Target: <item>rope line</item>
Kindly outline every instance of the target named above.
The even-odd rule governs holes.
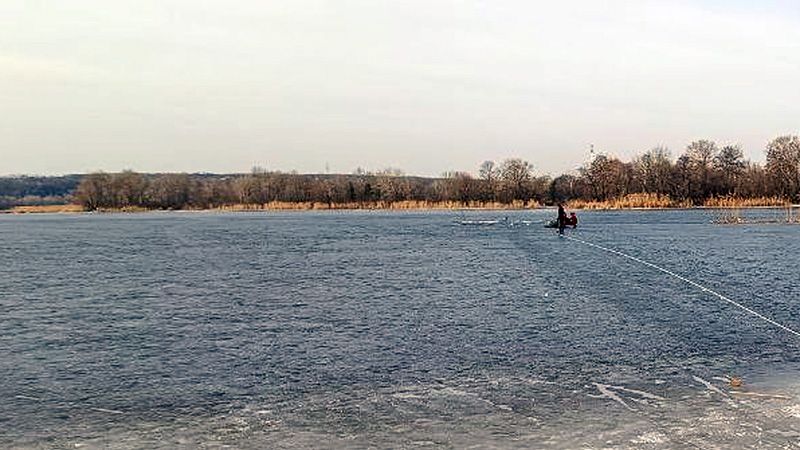
[[[800,338],[800,332],[779,323],[774,320],[715,291],[685,277],[662,267],[616,250],[592,243],[570,236],[562,235],[564,238],[626,258],[657,270],[680,280],[705,292],[710,294],[759,318],[766,322],[794,335]]]

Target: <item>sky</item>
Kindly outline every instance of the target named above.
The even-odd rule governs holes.
[[[763,162],[766,142],[779,135],[800,133],[800,5],[797,1],[511,0],[472,1],[416,0],[3,0],[0,4],[0,174],[58,174],[131,169],[146,172],[244,172],[255,166],[281,171],[349,173],[359,167],[369,170],[398,168],[415,175],[435,175],[454,170],[475,172],[482,161],[519,157],[530,161],[539,175],[573,171],[589,158],[589,148],[625,159],[662,144],[677,157],[692,140],[704,138],[742,146],[747,157]]]

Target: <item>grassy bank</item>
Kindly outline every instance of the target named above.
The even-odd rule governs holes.
[[[466,202],[443,201],[439,202],[425,201],[411,201],[383,202],[370,202],[331,203],[313,202],[272,202],[261,204],[239,204],[225,205],[204,209],[198,209],[188,208],[183,210],[194,211],[225,211],[232,212],[265,211],[300,211],[323,210],[463,210],[467,209],[482,210],[519,210],[540,208],[544,206],[534,201],[529,202],[517,201],[510,203],[470,201]],[[87,212],[81,205],[66,204],[64,205],[30,206],[19,206],[1,212],[16,214],[39,213],[70,213]],[[139,207],[126,207],[122,208],[100,208],[96,212],[107,213],[129,213],[153,211],[158,210]]]
[[[686,201],[676,202],[667,195],[639,193],[640,194],[629,194],[623,197],[600,201],[590,200],[569,200],[566,205],[568,209],[599,210],[640,209],[686,208],[692,206],[691,202]]]
[[[689,200],[676,200],[666,195],[638,193],[640,194],[630,194],[623,197],[601,201],[573,200],[567,202],[567,209],[599,210],[644,209],[689,208],[695,207],[716,208],[742,208],[765,207],[787,207],[791,205],[790,201],[777,197],[744,198],[735,196],[715,197],[706,200],[700,205],[695,205]]]
[[[221,206],[213,209],[225,211],[296,210],[462,210],[466,209],[487,210],[501,210],[534,209],[544,206],[536,202],[527,202],[517,201],[510,203],[488,202],[480,202],[476,201],[468,202],[443,201],[439,202],[408,200],[410,201],[386,202],[361,202],[339,203],[304,202],[273,202],[262,204],[238,204]]]
[[[60,205],[41,205],[17,206],[7,210],[0,211],[0,213],[20,214],[41,213],[76,213],[83,212],[84,208],[82,206],[73,204],[62,204]]]
[[[703,205],[703,206],[711,208],[737,208],[760,207],[788,207],[792,205],[792,202],[786,199],[777,197],[764,197],[752,198],[730,197],[717,197],[706,200]]]
[[[354,210],[516,210],[537,209],[545,206],[534,201],[529,202],[517,201],[510,203],[472,201],[468,202],[440,201],[409,201],[387,202],[371,202],[330,203],[314,202],[272,202],[261,204],[238,204],[224,205],[201,210],[235,212],[270,211]],[[774,197],[748,198],[734,197],[717,197],[706,200],[702,205],[694,205],[688,200],[675,200],[666,195],[650,194],[630,194],[623,197],[603,201],[571,200],[566,203],[567,210],[610,210],[687,208],[698,207],[730,209],[764,207],[787,207],[792,204],[785,199]],[[73,213],[86,212],[82,205],[70,204],[61,205],[19,206],[1,212],[15,214],[42,213]],[[101,208],[96,212],[107,213],[126,213],[144,212],[157,210],[139,207],[126,207],[122,208]],[[195,212],[202,209],[184,209]]]

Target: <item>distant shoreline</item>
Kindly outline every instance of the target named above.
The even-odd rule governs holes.
[[[167,209],[129,208],[106,208],[93,211],[89,211],[76,204],[19,206],[4,210],[0,210],[0,214],[16,215],[37,214],[127,214],[158,212],[279,212],[296,211],[300,212],[323,211],[524,211],[553,210],[556,206],[511,204],[464,205],[449,203],[417,203],[399,202],[395,204],[362,204],[335,205],[304,203],[294,203],[270,205],[234,205],[212,208]],[[775,209],[800,208],[800,204],[784,205],[710,205],[640,206],[616,206],[602,207],[598,205],[576,205],[572,206],[568,204],[566,209],[578,211],[648,211],[671,210],[725,210],[748,209]]]

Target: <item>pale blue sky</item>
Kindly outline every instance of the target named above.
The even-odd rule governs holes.
[[[800,132],[800,8],[794,1],[518,1],[238,0],[3,0],[0,7],[0,173],[48,174],[131,168],[143,171],[246,171],[255,164],[271,169],[307,172],[349,172],[359,166],[369,169],[397,167],[414,174],[435,175],[447,170],[475,170],[482,160],[519,156],[530,160],[541,174],[574,169],[586,159],[590,142],[598,149],[625,158],[656,145],[667,145],[677,155],[691,139],[704,138],[743,145],[748,156],[762,160],[765,142],[780,134]]]

